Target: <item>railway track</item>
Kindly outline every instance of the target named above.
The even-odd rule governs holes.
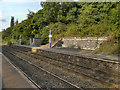
[[[42,71],[48,74],[53,77],[55,78],[53,79],[57,79],[61,81],[65,84],[69,84],[67,85],[71,87],[67,87],[70,88],[79,89],[83,90],[84,89],[80,87],[76,85],[75,85],[68,81],[52,73],[37,65],[32,63],[31,62],[26,60],[19,56],[11,52],[5,51],[4,49],[4,54],[6,52],[8,54],[14,55],[13,56],[18,58],[23,61],[29,64],[29,65],[33,65],[32,66],[37,68]],[[39,85],[34,82],[36,81],[34,81],[26,74],[24,73],[26,72],[21,71],[26,75],[24,76],[28,76],[26,77],[31,80],[38,88],[42,90],[42,89]],[[17,67],[17,66],[16,65],[16,67]]]
[[[98,82],[104,83],[105,85],[110,86],[116,88],[120,87],[119,86],[119,85],[113,83],[107,82],[103,80],[102,81],[99,77],[97,78],[93,77],[84,73],[81,73],[76,70],[72,70],[74,69],[64,67],[58,64],[56,64],[50,61],[51,60],[46,61],[48,60],[41,60],[49,64],[51,64],[58,67],[63,69],[66,70],[67,70],[76,74],[84,76],[89,78]],[[35,59],[40,59],[40,57],[37,57],[39,56],[32,53],[28,53],[14,49],[13,50],[18,52],[21,53],[22,53]],[[49,59],[51,58],[43,56],[41,56]],[[54,59],[54,61],[55,61],[55,60]],[[63,63],[63,62],[62,61],[62,63]],[[78,67],[78,66],[77,65],[77,67]]]
[[[27,77],[39,90],[43,90],[36,82],[23,71],[16,65],[12,62],[7,61],[11,64],[19,71],[23,74],[26,76],[24,77]]]

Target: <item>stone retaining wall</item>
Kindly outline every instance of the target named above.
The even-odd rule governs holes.
[[[75,48],[85,49],[90,50],[96,50],[94,49],[99,48],[100,44],[104,41],[108,39],[105,37],[89,37],[85,38],[77,37],[72,37],[70,38],[63,38],[62,41],[63,42],[62,47]]]

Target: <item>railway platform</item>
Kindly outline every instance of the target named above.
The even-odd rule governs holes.
[[[96,54],[91,50],[84,50],[72,48],[65,48],[59,47],[61,48],[57,47],[59,48],[50,48],[42,46],[40,47],[34,47],[23,45],[16,45],[16,46],[28,48],[31,48],[32,52],[38,53],[36,52],[40,49],[42,49],[48,51],[59,53],[67,54],[72,55],[74,55],[86,57],[94,59],[101,60],[102,59],[103,60],[112,61],[116,61],[120,62],[120,56],[111,55],[103,54]]]
[[[115,61],[119,61],[120,57],[112,55],[107,55],[103,54],[105,55],[101,54],[96,54],[92,52],[94,51],[86,50],[73,49],[69,48],[41,48],[41,49],[54,52],[58,52],[72,55],[82,56],[91,58],[95,59],[93,58],[99,59],[110,60]],[[36,47],[36,49],[37,49],[37,48]]]
[[[2,82],[2,88],[6,88],[4,89],[10,88],[8,89],[12,88],[15,89],[13,88],[26,89],[32,89],[33,90],[37,88],[23,73],[11,63],[7,57],[2,54],[0,55],[2,58],[2,80],[3,84]]]

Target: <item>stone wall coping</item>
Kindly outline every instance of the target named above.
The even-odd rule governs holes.
[[[107,37],[89,37],[85,38],[77,37],[73,37],[69,38],[64,38],[61,40],[107,40]]]

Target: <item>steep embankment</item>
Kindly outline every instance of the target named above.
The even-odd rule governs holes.
[[[29,18],[16,25],[8,28],[3,31],[2,37],[4,42],[8,42],[10,41],[14,43],[19,41],[19,38],[18,38],[21,34],[22,40],[22,44],[29,44],[29,38],[37,37],[41,37],[42,39],[42,44],[47,44],[48,42],[48,37],[49,31],[51,27],[52,36],[52,41],[55,41],[62,37],[67,36],[86,37],[88,36],[97,37],[95,36],[100,37],[106,36],[104,37],[110,37],[110,40],[106,42],[101,45],[102,47],[98,50],[95,52],[110,52],[108,51],[112,50],[112,53],[109,54],[111,54],[117,50],[118,39],[120,35],[120,23],[119,14],[118,10],[120,5],[120,2],[93,2],[89,3],[79,2],[66,2],[62,3],[54,2],[44,2],[40,5],[44,8],[40,10],[37,13],[29,12],[28,17]],[[50,28],[47,28],[46,26],[50,27]],[[114,49],[114,50],[112,49],[113,47]]]

